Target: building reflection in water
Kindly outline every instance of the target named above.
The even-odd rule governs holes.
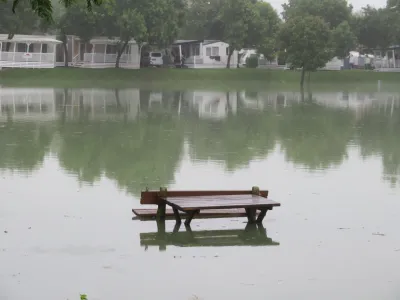
[[[400,141],[397,133],[399,129],[400,94],[381,92],[372,93],[352,92],[308,92],[303,96],[298,92],[266,91],[181,91],[177,90],[165,91],[130,89],[95,89],[9,88],[1,87],[0,92],[0,106],[1,138],[4,143],[0,150],[0,168],[31,170],[41,165],[45,156],[51,152],[59,159],[61,166],[82,180],[92,183],[105,174],[131,193],[139,193],[142,188],[151,185],[156,188],[172,182],[185,145],[190,145],[190,159],[198,161],[213,161],[223,164],[228,172],[234,172],[254,160],[263,159],[279,146],[287,161],[301,168],[312,170],[324,170],[339,165],[345,160],[349,146],[359,147],[361,157],[374,155],[382,158],[384,178],[395,185],[400,175]]]

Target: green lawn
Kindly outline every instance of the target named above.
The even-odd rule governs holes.
[[[243,88],[247,87],[256,89],[281,87],[298,89],[300,78],[300,72],[296,71],[269,70],[263,69],[145,69],[138,70],[110,69],[54,68],[56,69],[16,69],[0,71],[0,84],[6,86],[47,87],[147,87],[172,88],[176,89],[197,88],[201,89],[206,88]],[[321,86],[328,85],[336,85],[352,87],[357,86],[371,86],[375,89],[379,79],[383,83],[397,86],[400,81],[400,73],[396,73],[350,70],[352,71],[320,71],[312,74],[311,83]]]

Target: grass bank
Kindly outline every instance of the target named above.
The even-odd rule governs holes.
[[[289,88],[298,89],[300,80],[300,71],[290,71],[259,69],[148,69],[135,70],[113,69],[54,68],[56,69],[16,69],[0,71],[0,85],[15,87],[101,87],[107,88],[126,87],[149,87],[182,89],[193,88],[201,89],[206,88],[210,89],[243,88],[263,89],[268,88]],[[400,81],[400,73],[396,73],[350,70],[352,71],[320,71],[312,74],[310,82],[314,85],[323,86],[336,85],[353,87],[358,86],[372,86],[376,90],[376,84],[380,79],[384,84],[399,85]]]

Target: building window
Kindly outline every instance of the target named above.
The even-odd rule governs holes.
[[[228,57],[229,53],[229,47],[226,47],[226,54]]]
[[[115,54],[117,53],[117,49],[116,45],[107,45],[106,48],[106,54]]]
[[[212,56],[219,56],[219,47],[212,47]]]
[[[48,53],[48,45],[46,44],[42,44],[42,53]]]
[[[211,56],[211,47],[207,47],[206,50],[206,56]]]
[[[7,43],[2,43],[2,51],[5,52],[9,52],[14,51],[14,45],[13,45],[9,42],[5,42]]]
[[[27,44],[23,43],[17,43],[17,50],[16,52],[26,53],[27,51]]]

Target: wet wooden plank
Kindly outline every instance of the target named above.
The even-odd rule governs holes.
[[[165,198],[166,203],[171,206],[183,211],[217,209],[245,208],[267,208],[272,209],[273,207],[280,206],[280,203],[274,201],[257,195],[225,195],[223,196],[209,196],[187,197],[171,197]]]
[[[167,191],[167,197],[186,197],[197,196],[212,196],[233,195],[241,195],[252,194],[253,190],[220,190],[222,191],[214,190],[194,190],[192,191]],[[160,191],[145,191],[141,193],[140,204],[159,204],[164,201],[160,198]],[[265,191],[260,191],[260,195],[264,197],[268,197],[268,190],[263,190]]]
[[[242,217],[246,217],[245,209],[239,208],[232,209],[212,209],[201,211],[195,218],[229,218]],[[156,217],[157,209],[156,208],[152,209],[132,209],[132,211],[139,219],[148,220],[152,220]],[[174,214],[172,208],[166,208],[166,219],[174,219]],[[187,215],[183,212],[179,212],[184,219]]]

